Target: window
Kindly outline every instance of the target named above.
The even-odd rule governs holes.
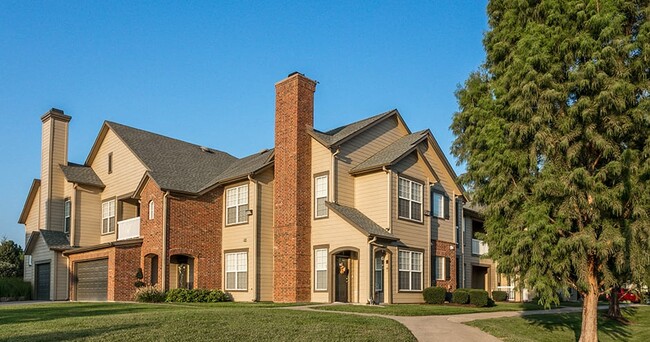
[[[113,154],[111,151],[108,155],[108,174],[111,174],[113,170]]]
[[[239,252],[237,253],[226,253],[225,256],[226,280],[226,290],[247,290],[247,252]]]
[[[245,223],[248,222],[247,209],[248,211],[248,184],[240,186],[231,188],[227,190],[226,213],[226,224],[230,225],[231,224]]]
[[[435,280],[445,281],[446,280],[450,280],[451,262],[450,258],[439,256],[435,256]]]
[[[327,290],[327,258],[328,250],[323,248],[324,249],[316,249],[314,254],[315,270],[315,291],[323,291]]]
[[[154,219],[155,204],[154,204],[153,200],[150,200],[148,204],[148,219],[150,220]]]
[[[431,194],[432,202],[432,215],[435,217],[441,218],[445,218],[445,198],[444,194],[438,192],[432,191],[432,196]]]
[[[102,203],[102,234],[114,233],[115,228],[115,200],[111,200]]]
[[[325,203],[327,199],[328,195],[328,175],[324,175],[315,178],[315,217],[318,218],[326,217],[328,214],[328,209]]]
[[[383,289],[383,265],[384,259],[381,255],[376,255],[375,258],[374,273],[375,271],[375,291],[382,291]]]
[[[399,258],[398,262],[399,270],[399,290],[414,291],[422,291],[422,252],[406,251],[399,251]]]
[[[71,203],[70,199],[65,199],[64,206],[64,232],[67,233],[70,231],[71,221]]]
[[[422,221],[422,191],[423,187],[422,184],[400,177],[398,181],[398,217],[419,221]]]

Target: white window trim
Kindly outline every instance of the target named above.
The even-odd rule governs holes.
[[[148,206],[148,218],[149,220],[153,220],[155,216],[155,202],[152,200],[150,200]]]
[[[224,261],[225,277],[224,281],[226,290],[235,291],[247,291],[248,277],[248,252],[234,252],[230,253],[225,253]],[[235,284],[234,288],[228,286],[227,277],[229,273],[234,273]],[[243,284],[239,284],[239,273],[246,273],[246,286]],[[233,269],[229,270],[229,266],[233,266],[228,263],[229,256],[233,256],[236,264],[234,265]],[[244,264],[240,265],[238,262],[240,255],[244,255]]]
[[[405,292],[421,292],[423,288],[424,275],[423,272],[423,258],[424,254],[422,252],[406,250],[398,250],[398,291]],[[399,272],[408,272],[409,276],[408,289],[403,289],[399,287]],[[400,267],[399,262],[399,255],[402,253],[408,253],[409,257],[408,268],[406,269]],[[413,289],[412,278],[412,273],[420,273],[420,289]],[[413,254],[420,254],[420,261],[419,270],[413,270],[412,267]]]
[[[319,248],[314,250],[314,291],[327,291],[328,287],[327,285],[328,269],[328,248]],[[319,282],[318,281],[318,271],[324,271],[325,283],[324,281],[325,285],[322,289],[318,287]],[[324,254],[323,259],[319,264],[319,255],[318,257],[319,252]]]
[[[447,262],[446,257],[442,256],[435,256],[435,269],[436,273],[435,277],[436,281],[446,281],[446,266]],[[442,267],[440,267],[440,261],[438,260],[442,260]]]
[[[64,233],[69,233],[71,226],[71,211],[72,209],[71,204],[71,200],[67,197],[64,202]],[[70,226],[68,226],[68,221],[70,224]],[[66,212],[67,209],[67,214]]]
[[[115,199],[102,202],[102,234],[109,234],[115,232],[116,218],[116,203]],[[107,220],[106,230],[104,227],[104,220]],[[113,215],[110,214],[111,205],[112,203]],[[113,219],[113,225],[110,224],[110,220],[111,216]]]
[[[323,198],[327,201],[329,188],[328,183],[328,175],[322,175],[314,178],[314,218],[321,218],[328,217],[328,209],[325,205],[325,214],[321,215],[318,215],[318,199]],[[324,191],[324,195],[319,196],[317,184],[319,179],[325,179],[324,186],[325,187]]]
[[[423,192],[424,186],[422,183],[406,178],[402,177],[398,177],[398,204],[397,202],[398,208],[398,218],[403,219],[419,222],[423,222]],[[399,207],[399,199],[402,199],[408,201],[408,207],[409,217],[400,216]],[[408,197],[402,197],[400,193],[399,188],[400,180],[408,182]],[[412,196],[412,190],[413,184],[418,184],[420,187],[420,201],[415,200],[411,198]],[[420,218],[412,218],[413,215],[412,210],[412,203],[418,203],[420,206]]]
[[[239,221],[241,207],[245,205],[248,211],[250,197],[249,195],[248,184],[244,184],[239,186],[228,188],[226,191],[226,213],[225,218],[226,226],[233,225],[248,223],[248,215],[246,214],[243,216],[245,220]],[[246,203],[239,203],[239,189],[246,188]],[[235,191],[235,205],[228,205],[228,195],[231,191]],[[228,217],[229,219],[228,208],[235,208],[235,222],[229,222]]]
[[[446,203],[445,196],[443,193],[438,192],[434,190],[432,193],[431,199],[432,203],[432,208],[431,216],[443,219],[445,218],[445,213],[447,209],[445,206]],[[436,197],[440,196],[439,205],[439,209],[440,207],[439,213],[435,213],[435,209],[434,211],[436,201]]]

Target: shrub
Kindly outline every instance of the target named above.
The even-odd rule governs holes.
[[[505,291],[500,291],[494,290],[496,291],[492,291],[492,297],[494,301],[498,302],[502,302],[507,300],[508,298],[508,293]]]
[[[157,303],[165,301],[165,293],[159,289],[155,286],[146,286],[142,287],[137,287],[134,298],[137,302]]]
[[[443,304],[445,300],[446,291],[444,288],[440,287],[428,287],[430,288],[426,288],[423,292],[423,296],[426,303],[431,304]]]
[[[167,292],[165,300],[167,302],[201,303],[210,303],[231,301],[231,297],[227,294],[220,290],[196,289],[188,290],[190,289],[172,289]]]
[[[452,302],[458,304],[468,304],[469,302],[469,294],[468,290],[463,288],[459,288],[454,291],[452,297]]]
[[[474,305],[478,307],[484,307],[488,305],[488,292],[484,290],[483,290],[474,289],[469,291],[470,300],[470,304]]]
[[[31,298],[32,288],[30,283],[24,281],[20,278],[12,277],[10,278],[0,278],[0,298],[4,298],[4,300],[30,300]]]

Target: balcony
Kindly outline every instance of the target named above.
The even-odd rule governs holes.
[[[118,227],[117,232],[117,240],[123,240],[140,237],[140,217],[135,217],[130,219],[124,220],[117,223]]]
[[[514,286],[498,286],[496,287],[498,291],[503,291],[507,293],[507,301],[515,301],[515,295]]]
[[[472,254],[480,256],[488,253],[488,246],[484,241],[476,239],[472,239]]]

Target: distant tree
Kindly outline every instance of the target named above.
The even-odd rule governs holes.
[[[537,0],[525,1],[493,0],[488,3],[489,30],[483,39],[487,57],[482,69],[472,74],[457,93],[460,111],[456,113],[451,127],[456,136],[451,152],[466,164],[467,172],[460,179],[474,188],[474,201],[486,206],[485,238],[490,246],[490,256],[498,262],[500,272],[516,275],[534,289],[546,306],[559,302],[558,292],[571,286],[584,297],[580,341],[597,341],[597,297],[626,277],[636,278],[647,264],[642,259],[643,251],[648,252],[650,149],[650,30],[648,1],[556,0]]]
[[[4,236],[0,242],[0,277],[23,277],[23,251],[20,245],[15,244],[12,240],[8,240]]]

